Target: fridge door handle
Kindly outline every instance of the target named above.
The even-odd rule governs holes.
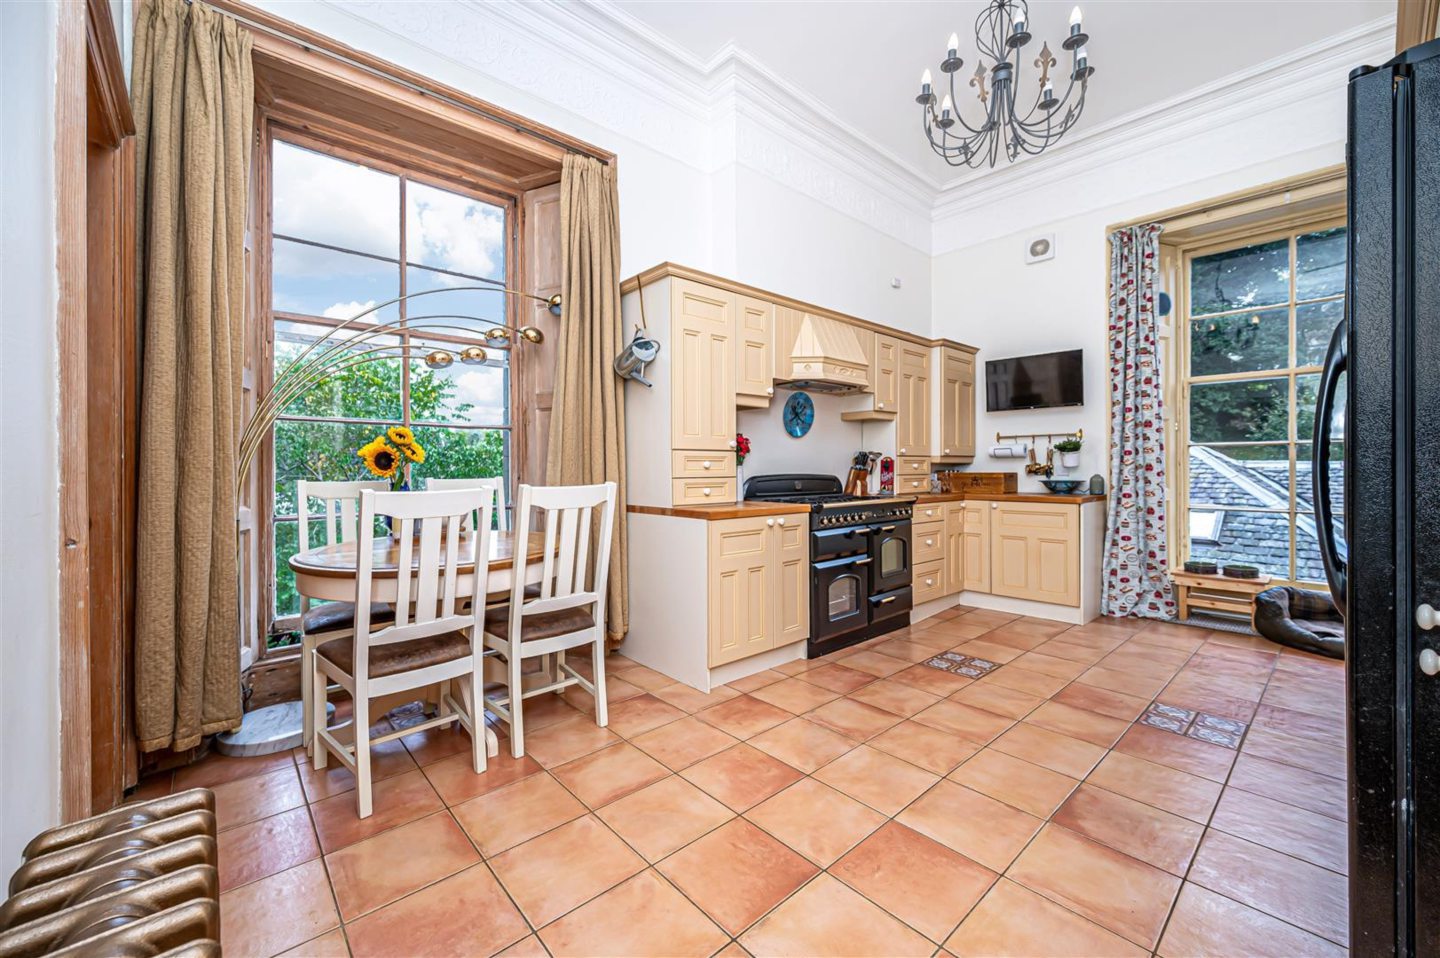
[[[1332,599],[1342,617],[1346,610],[1346,561],[1341,555],[1336,541],[1334,516],[1330,496],[1330,471],[1328,465],[1331,442],[1330,425],[1340,378],[1348,364],[1347,341],[1348,321],[1342,321],[1336,328],[1328,348],[1319,386],[1312,449],[1312,488],[1321,557]]]

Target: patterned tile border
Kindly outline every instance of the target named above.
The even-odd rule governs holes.
[[[1194,738],[1233,750],[1238,749],[1248,728],[1246,723],[1194,711],[1154,701],[1140,717],[1139,722],[1158,729]]]
[[[1000,663],[951,652],[944,652],[921,663],[929,667],[973,678],[979,678],[990,673],[1000,666]]]

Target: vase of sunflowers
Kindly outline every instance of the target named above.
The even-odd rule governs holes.
[[[427,453],[409,428],[402,426],[393,426],[358,449],[356,453],[372,476],[389,480],[392,491],[409,491],[406,466],[423,464]],[[384,518],[385,527],[390,528],[390,516]]]

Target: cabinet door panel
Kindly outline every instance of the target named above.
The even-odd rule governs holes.
[[[875,358],[876,369],[874,387],[876,410],[893,411],[898,409],[897,376],[899,341],[891,337],[876,333]]]
[[[963,564],[964,590],[991,593],[991,570],[990,523],[991,513],[990,502],[968,503],[965,508],[963,530],[964,545]]]
[[[1001,503],[992,515],[993,556],[992,591],[1018,598],[1068,605],[1079,605],[1079,507],[1071,504]]]
[[[1024,535],[992,530],[992,544],[991,591],[995,594],[1023,598],[1028,597],[1030,560],[1029,539]]]
[[[964,504],[946,504],[945,511],[945,552],[943,576],[945,594],[953,594],[964,589],[964,557],[965,549],[964,526]]]
[[[772,648],[774,644],[774,548],[764,518],[712,522],[709,528],[709,663],[711,667],[740,659]]]
[[[810,567],[808,555],[808,517],[801,515],[778,517],[773,533],[777,542],[776,571],[778,582],[777,591],[778,599],[777,610],[778,620],[775,631],[775,646],[778,647],[808,638],[810,629]]]
[[[738,352],[736,390],[736,395],[766,400],[773,394],[772,380],[774,365],[773,353],[775,308],[773,304],[756,298],[743,296],[737,298],[737,313],[738,333],[736,339]]]
[[[735,436],[735,383],[734,379],[735,299],[733,295],[695,283],[673,279],[672,308],[672,447],[693,450],[728,449]]]
[[[974,363],[972,355],[960,350],[945,348],[942,358],[942,378],[940,420],[940,447],[936,452],[940,457],[957,458],[973,458],[975,452],[974,435]]]

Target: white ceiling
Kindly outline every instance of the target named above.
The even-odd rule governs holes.
[[[957,104],[973,123],[980,109],[973,92],[962,80],[977,63],[973,24],[984,0],[777,0],[616,0],[614,5],[701,60],[709,61],[731,43],[795,87],[796,94],[907,163],[944,180],[956,175],[927,147],[915,98],[922,70],[929,66],[936,76],[948,34],[958,32],[966,68],[957,78]],[[1084,115],[1071,137],[1108,120],[1113,120],[1394,13],[1395,0],[1081,0],[1091,65],[1095,67]],[[1060,57],[1073,0],[1030,0],[1032,42],[1025,50],[1031,61],[1045,40]]]

